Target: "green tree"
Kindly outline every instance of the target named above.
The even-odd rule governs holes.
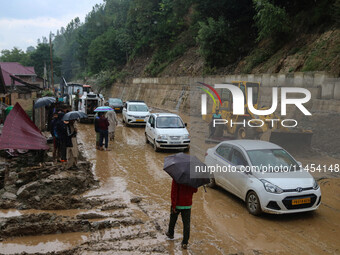
[[[92,73],[97,73],[102,70],[109,70],[122,65],[125,64],[125,53],[120,47],[117,38],[118,33],[114,28],[110,28],[109,30],[102,35],[97,37],[91,44],[89,48],[88,60],[89,68]]]
[[[290,32],[289,20],[285,9],[275,5],[268,0],[253,0],[255,6],[256,12],[254,18],[257,29],[258,27],[258,32],[257,41],[267,38],[280,39],[285,35]]]
[[[29,54],[26,53],[16,47],[15,47],[11,50],[2,50],[1,53],[0,60],[4,62],[18,62],[23,65],[26,66],[31,65],[30,57]]]
[[[48,69],[49,70],[51,70],[50,63],[50,49],[49,44],[39,44],[36,49],[30,56],[31,58],[31,62],[34,67],[37,74],[37,75],[42,77],[44,73],[44,64],[45,62]],[[53,66],[54,74],[58,76],[60,76],[60,69],[61,59],[56,56],[52,53],[53,59]]]
[[[237,38],[229,23],[221,17],[217,21],[212,18],[208,18],[207,22],[199,22],[200,27],[197,38],[197,41],[200,47],[199,52],[203,56],[205,60],[205,64],[209,67],[217,67],[232,63],[237,59],[239,50],[238,51],[239,45],[237,42]]]

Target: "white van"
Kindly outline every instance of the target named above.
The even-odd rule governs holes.
[[[178,115],[170,113],[154,113],[150,115],[150,116],[146,124],[145,135],[146,143],[150,143],[153,144],[154,150],[158,151],[161,149],[172,149],[188,151],[190,147],[190,136],[188,131],[186,125]]]

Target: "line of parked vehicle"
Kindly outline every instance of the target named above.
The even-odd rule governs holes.
[[[321,200],[321,190],[314,178],[288,152],[278,145],[268,142],[257,140],[232,140],[222,142],[207,150],[205,157],[205,163],[211,174],[210,187],[218,186],[235,195],[244,201],[250,214],[258,215],[264,212],[278,214],[303,212],[316,210],[320,206]],[[122,111],[123,122],[126,126],[139,125],[145,125],[145,140],[147,144],[152,144],[155,151],[163,149],[172,149],[188,151],[190,147],[190,136],[186,125],[178,114],[166,113],[150,113],[148,106],[142,101],[128,101],[123,103],[121,99],[109,99],[110,106],[117,111]]]

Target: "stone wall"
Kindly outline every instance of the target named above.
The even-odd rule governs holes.
[[[272,87],[302,87],[307,89],[311,92],[312,98],[305,106],[311,112],[323,112],[340,113],[340,79],[324,72],[304,73],[298,72],[297,73],[281,74],[260,74],[234,75],[199,77],[144,78],[136,78],[128,80],[124,83],[115,83],[105,95],[109,97],[118,97],[124,100],[143,100],[150,106],[176,111],[188,112],[190,108],[190,104],[194,104],[197,100],[197,108],[199,108],[200,96],[203,93],[195,87],[200,86],[199,82],[203,82],[211,85],[221,83],[229,83],[236,80],[255,82],[260,82],[260,106],[264,105],[271,106],[272,91]],[[208,99],[208,103],[212,105],[212,100]]]

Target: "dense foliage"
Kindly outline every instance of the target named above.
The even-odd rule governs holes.
[[[189,47],[197,47],[208,68],[223,67],[234,63],[254,50],[258,41],[271,41],[270,53],[259,53],[255,64],[267,58],[281,43],[292,39],[294,34],[311,31],[322,24],[332,26],[338,22],[340,5],[338,0],[191,0],[104,0],[103,4],[94,6],[82,24],[78,17],[71,21],[66,28],[62,28],[55,33],[53,42],[55,54],[62,60],[60,64],[60,73],[68,80],[88,76],[96,75],[105,86],[122,75],[119,74],[126,63],[132,61],[141,56],[152,57],[145,69],[146,75],[157,76],[167,65],[186,52]],[[25,53],[17,49],[2,52],[2,60],[14,58],[23,63],[36,63],[38,73],[42,65],[37,63],[45,58],[37,53],[43,52],[45,43],[44,37],[42,41],[34,52]]]

